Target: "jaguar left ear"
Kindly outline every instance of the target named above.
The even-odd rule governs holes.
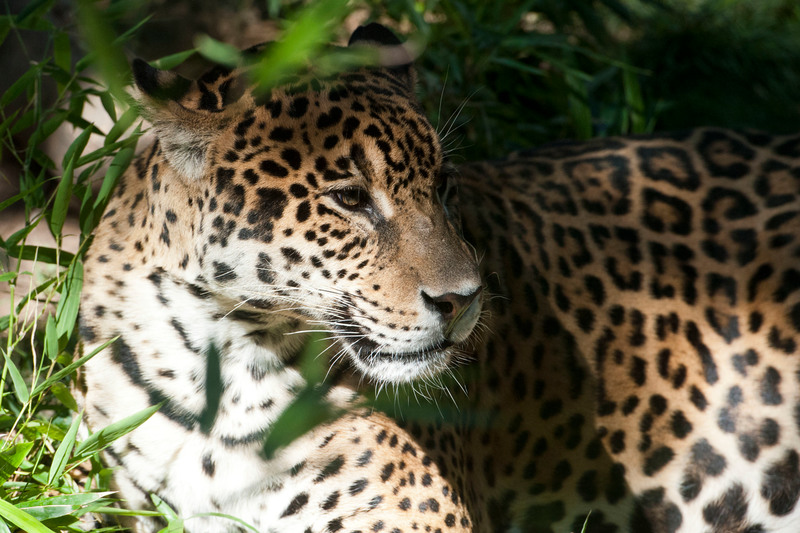
[[[348,46],[370,46],[376,48],[379,54],[379,64],[401,79],[408,91],[413,97],[416,85],[416,73],[413,67],[413,58],[409,50],[392,31],[380,24],[374,22],[364,26],[359,26],[351,35]]]
[[[205,174],[208,147],[227,121],[230,114],[226,112],[226,95],[230,90],[198,91],[198,83],[187,79],[173,72],[160,70],[139,59],[135,59],[131,65],[135,84],[138,89],[137,98],[142,116],[152,123],[165,156],[171,165],[177,172],[191,180],[199,179]],[[214,96],[215,100],[214,106],[203,106],[203,98],[208,95]]]

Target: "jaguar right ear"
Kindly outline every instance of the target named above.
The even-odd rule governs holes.
[[[237,88],[237,78],[229,76],[231,71],[216,69],[196,82],[187,79],[173,72],[157,69],[140,59],[135,59],[132,64],[133,78],[138,91],[137,98],[142,116],[152,124],[168,162],[180,174],[191,180],[198,180],[205,174],[208,147],[229,119],[228,105],[238,100],[242,93]]]
[[[143,94],[150,98],[157,100],[178,100],[188,92],[192,84],[192,82],[176,73],[168,71],[161,70],[151,66],[146,62],[141,59],[137,58],[132,61],[132,70],[136,86]]]
[[[391,30],[380,24],[374,22],[367,25],[358,27],[351,36],[347,46],[369,46],[377,48],[379,55],[379,64],[395,75],[399,76],[408,90],[410,95],[414,94],[416,83],[416,74],[412,64],[414,59],[408,49]]]

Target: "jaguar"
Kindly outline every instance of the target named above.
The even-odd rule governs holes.
[[[157,138],[122,176],[87,253],[80,317],[83,352],[113,342],[84,366],[77,383],[92,432],[155,405],[157,413],[103,452],[125,507],[151,510],[154,495],[182,517],[187,531],[370,532],[681,532],[756,533],[800,531],[800,137],[710,128],[656,135],[555,143],[511,154],[502,160],[452,165],[415,95],[415,76],[409,55],[392,31],[372,23],[354,31],[349,46],[373,50],[391,62],[324,76],[311,71],[263,94],[251,89],[242,71],[216,67],[194,82],[136,60],[133,69],[141,107]],[[320,420],[283,446],[265,446],[289,416]],[[380,409],[365,399],[410,387],[420,401]],[[305,369],[310,344],[328,373],[314,386]],[[164,527],[159,518],[139,515],[124,524],[143,533]],[[313,409],[294,411],[298,397],[317,395]]]

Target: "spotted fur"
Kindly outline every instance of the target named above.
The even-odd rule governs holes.
[[[356,70],[331,79],[301,78],[259,99],[242,89],[238,73],[215,69],[195,83],[136,64],[143,105],[159,137],[123,177],[88,253],[81,318],[85,350],[119,335],[113,346],[89,362],[82,377],[88,423],[94,430],[153,404],[164,404],[151,420],[110,447],[105,455],[128,506],[145,509],[153,492],[185,517],[210,512],[234,515],[264,532],[554,531],[623,532],[786,532],[800,530],[800,368],[797,359],[800,330],[800,138],[706,129],[672,135],[554,144],[494,162],[450,167],[444,161],[438,139],[413,97],[413,71],[402,62],[390,67]],[[337,341],[322,357],[331,368],[325,400],[349,413],[315,429],[270,457],[261,450],[272,425],[304,385],[298,362],[306,329],[324,327]],[[430,380],[468,358],[458,372],[465,388],[449,390],[459,410],[434,419],[408,411],[399,419],[360,407],[361,390],[374,384]],[[402,51],[389,31],[373,24],[356,32],[351,43]],[[185,522],[190,532],[244,530],[235,521],[203,516]],[[137,531],[156,531],[158,520],[139,519]],[[482,308],[484,336],[473,333]]]

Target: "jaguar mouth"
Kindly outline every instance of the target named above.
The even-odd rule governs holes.
[[[438,356],[446,352],[448,348],[452,347],[454,343],[450,341],[443,341],[422,349],[414,351],[405,351],[403,352],[382,350],[380,345],[368,339],[359,339],[351,344],[350,347],[359,358],[370,360],[375,359],[394,361],[412,361],[425,359]]]
[[[356,340],[340,341],[350,355],[351,362],[359,372],[379,382],[406,383],[428,378],[440,374],[450,367],[454,356],[453,343],[449,341],[444,341],[432,344],[427,347],[411,351],[396,351],[387,349],[386,345],[375,342],[365,336]]]

